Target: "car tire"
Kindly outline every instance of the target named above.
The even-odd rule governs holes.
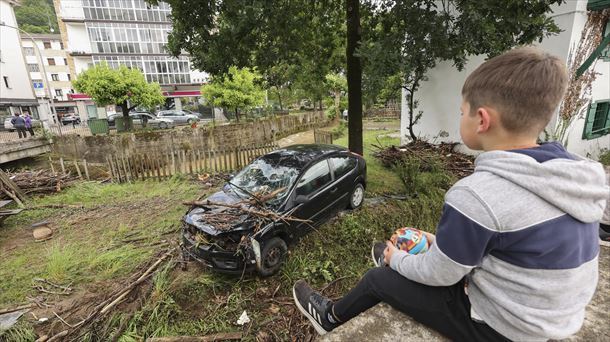
[[[194,123],[194,119],[188,119],[187,121],[188,125],[192,125]]]
[[[259,274],[264,277],[270,276],[274,274],[280,269],[284,262],[286,258],[288,249],[286,242],[282,239],[278,237],[274,237],[264,243],[261,253],[261,266],[259,270]]]
[[[167,129],[168,127],[167,123],[163,122],[162,121],[159,125],[159,128],[162,129]]]
[[[348,207],[351,209],[357,209],[361,207],[364,201],[364,188],[362,184],[358,182],[350,194],[349,199]]]

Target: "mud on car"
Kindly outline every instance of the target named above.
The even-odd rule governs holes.
[[[348,208],[355,209],[362,206],[366,184],[366,164],[362,157],[341,147],[333,145],[312,144],[308,145],[295,145],[274,151],[256,159],[228,181],[222,189],[190,209],[183,218],[182,241],[183,256],[188,259],[194,259],[205,265],[222,272],[240,274],[247,271],[256,271],[263,276],[272,275],[280,269],[287,255],[288,247],[341,210]],[[263,219],[248,212],[272,212],[271,219]]]

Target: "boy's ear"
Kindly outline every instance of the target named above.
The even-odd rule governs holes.
[[[478,122],[479,121],[477,129],[477,133],[484,133],[488,131],[491,125],[491,115],[489,109],[488,109],[484,107],[479,107],[476,112],[477,118]]]

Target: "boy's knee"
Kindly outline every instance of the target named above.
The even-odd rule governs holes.
[[[370,286],[378,287],[386,283],[391,279],[397,276],[403,277],[395,271],[389,267],[376,267],[371,269],[364,274],[363,280]]]

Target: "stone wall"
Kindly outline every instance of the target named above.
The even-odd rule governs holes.
[[[117,134],[105,136],[89,136],[67,135],[54,138],[52,149],[53,154],[69,159],[85,159],[89,162],[94,162],[102,163],[106,162],[106,156],[113,154],[152,153],[164,153],[177,150],[201,150],[231,148],[239,146],[254,146],[274,142],[275,140],[294,133],[324,126],[328,124],[327,119],[323,112],[312,112],[297,115],[281,116],[256,121],[208,127],[204,127],[193,129],[189,127],[167,131],[153,131]]]

